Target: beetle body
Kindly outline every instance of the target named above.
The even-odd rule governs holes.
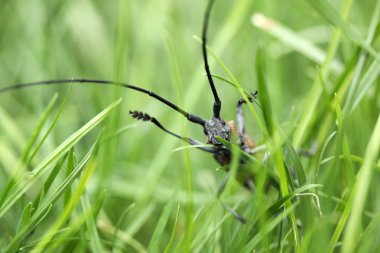
[[[143,93],[150,96],[171,108],[185,117],[189,121],[201,126],[207,138],[206,143],[212,145],[206,147],[199,141],[187,137],[183,137],[167,129],[155,118],[144,112],[138,111],[130,111],[130,115],[137,120],[148,121],[154,124],[162,130],[169,134],[186,142],[191,145],[197,145],[198,149],[212,154],[216,161],[222,166],[226,167],[227,169],[232,160],[232,152],[217,139],[217,136],[227,141],[237,140],[237,144],[243,152],[253,156],[254,143],[249,136],[245,133],[244,126],[244,120],[242,108],[243,103],[252,102],[257,93],[248,94],[248,100],[240,99],[237,104],[237,120],[235,125],[234,121],[225,121],[220,115],[222,103],[219,97],[212,77],[207,58],[206,37],[209,19],[214,0],[210,0],[206,8],[203,25],[202,36],[202,50],[205,70],[214,99],[213,112],[212,118],[205,120],[198,116],[187,112],[168,100],[153,92],[131,84],[106,80],[100,80],[81,78],[57,80],[51,80],[12,85],[0,89],[0,93],[34,86],[45,85],[54,85],[74,83],[84,83],[98,85],[112,85],[134,90],[138,92]],[[246,188],[252,189],[253,180],[252,175],[239,180]],[[241,167],[245,166],[247,162],[242,156],[239,162]]]

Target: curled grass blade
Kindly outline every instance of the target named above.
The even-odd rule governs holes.
[[[278,200],[266,210],[265,211],[261,211],[261,214],[255,223],[252,227],[254,228],[258,222],[261,222],[268,219],[274,215],[281,210],[281,209],[285,204],[288,201],[292,199],[298,195],[308,191],[312,189],[320,188],[324,186],[320,184],[308,184],[296,189],[288,195],[283,197],[282,197]]]

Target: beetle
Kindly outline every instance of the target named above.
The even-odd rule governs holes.
[[[202,51],[204,66],[210,88],[212,92],[214,101],[213,106],[213,114],[211,119],[203,119],[202,117],[189,113],[173,103],[159,95],[149,90],[133,85],[127,83],[93,79],[79,78],[56,80],[51,80],[17,84],[0,88],[0,93],[22,89],[35,86],[67,84],[74,83],[82,84],[84,83],[98,85],[112,85],[134,90],[148,95],[159,101],[182,115],[189,121],[201,126],[207,139],[206,143],[211,145],[206,146],[200,141],[187,137],[181,136],[169,130],[161,124],[158,120],[147,113],[135,110],[132,110],[128,113],[135,119],[152,123],[166,133],[191,145],[196,145],[198,149],[212,154],[216,161],[228,170],[232,159],[232,151],[223,145],[219,138],[228,142],[236,139],[241,151],[249,155],[253,155],[255,151],[255,145],[250,136],[246,134],[244,124],[244,118],[242,106],[246,103],[253,102],[257,95],[257,92],[250,93],[247,100],[243,99],[239,99],[236,104],[237,122],[224,120],[221,116],[222,103],[220,99],[209,67],[207,49],[207,33],[211,11],[214,4],[214,0],[209,0],[207,4],[203,19],[202,36]],[[252,174],[248,173],[240,173],[237,178],[240,183],[247,189],[251,191],[254,189],[254,178]],[[239,160],[239,171],[248,161],[242,156]],[[224,187],[223,185],[218,194],[218,198]],[[243,219],[234,214],[239,220],[244,221]]]

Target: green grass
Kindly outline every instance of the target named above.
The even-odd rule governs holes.
[[[259,91],[258,102],[244,107],[247,131],[264,151],[250,158],[251,164],[244,172],[256,174],[256,190],[250,194],[231,175],[239,174],[237,156],[246,156],[231,143],[223,142],[235,155],[229,174],[222,170],[212,157],[167,135],[150,123],[137,122],[128,115],[128,110],[139,110],[149,113],[174,132],[204,141],[203,131],[172,110],[143,94],[114,87],[97,87],[89,85],[42,86],[0,94],[0,248],[5,252],[313,252],[375,252],[379,248],[380,214],[380,174],[380,52],[380,2],[373,0],[358,1],[294,0],[284,3],[278,1],[217,1],[211,16],[209,31],[209,58],[219,94],[223,102],[221,115],[226,119],[235,119],[235,107],[237,100],[255,90]],[[0,87],[13,84],[40,80],[82,77],[123,81],[154,91],[190,112],[208,119],[212,114],[212,95],[204,72],[199,39],[205,1],[67,1],[17,0],[0,2]],[[242,224],[223,208],[216,195],[223,181],[227,184],[220,200],[246,218],[248,223]],[[265,187],[272,180],[279,180],[279,189]],[[309,150],[313,151],[312,157],[299,155]]]

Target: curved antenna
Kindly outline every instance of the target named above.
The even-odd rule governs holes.
[[[204,18],[203,28],[202,35],[202,49],[204,61],[204,65],[205,69],[208,79],[214,98],[213,113],[215,118],[220,118],[221,102],[218,96],[212,77],[209,67],[208,62],[206,44],[207,44],[207,40],[206,38],[209,20],[209,18],[213,4],[214,0],[209,0],[205,13]]]
[[[71,79],[51,80],[26,83],[17,84],[1,88],[0,89],[0,93],[3,93],[9,91],[27,88],[28,87],[47,85],[53,85],[73,83],[82,83],[100,85],[112,85],[116,86],[130,89],[138,91],[146,94],[158,100],[181,114],[185,117],[190,121],[197,124],[204,126],[205,124],[205,120],[199,117],[189,113],[180,108],[171,102],[153,92],[136,86],[121,82],[117,82],[106,80],[101,80],[78,78]]]
[[[138,111],[129,111],[130,115],[134,118],[138,120],[145,121],[149,121],[156,125],[159,128],[165,132],[191,145],[201,145],[204,144],[200,142],[191,138],[185,137],[180,136],[171,131],[167,129],[155,118],[146,113],[145,113]],[[203,151],[208,152],[214,154],[216,154],[220,148],[212,147],[208,147],[198,146],[197,148]]]

